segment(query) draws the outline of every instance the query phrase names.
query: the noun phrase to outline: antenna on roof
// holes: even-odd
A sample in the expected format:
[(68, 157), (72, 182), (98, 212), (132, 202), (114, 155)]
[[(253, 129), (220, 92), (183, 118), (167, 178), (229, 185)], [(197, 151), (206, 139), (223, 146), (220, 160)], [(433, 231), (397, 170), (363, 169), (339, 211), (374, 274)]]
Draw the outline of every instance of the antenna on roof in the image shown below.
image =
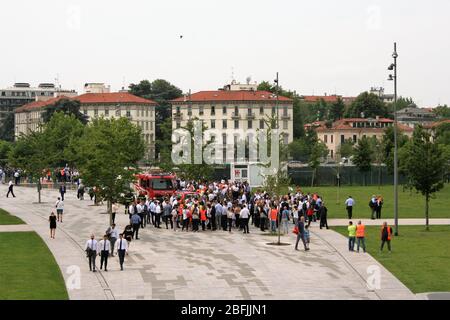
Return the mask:
[(231, 83), (234, 83), (235, 82), (234, 67), (231, 67)]

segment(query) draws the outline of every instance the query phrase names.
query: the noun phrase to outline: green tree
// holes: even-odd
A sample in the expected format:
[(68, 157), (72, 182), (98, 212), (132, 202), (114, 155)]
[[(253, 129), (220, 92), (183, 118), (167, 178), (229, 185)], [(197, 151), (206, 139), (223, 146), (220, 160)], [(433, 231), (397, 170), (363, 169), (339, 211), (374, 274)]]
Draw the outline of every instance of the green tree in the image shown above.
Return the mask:
[(9, 164), (14, 167), (22, 169), (25, 175), (27, 175), (33, 179), (37, 178), (38, 202), (41, 203), (41, 181), (40, 179), (48, 165), (47, 158), (48, 155), (45, 149), (46, 143), (46, 139), (44, 133), (40, 131), (33, 131), (26, 135), (21, 135), (13, 146), (9, 153)]
[(76, 118), (74, 114), (66, 114), (60, 111), (54, 113), (50, 119), (42, 128), (45, 139), (45, 149), (47, 153), (46, 160), (49, 168), (63, 167), (68, 163), (73, 162), (73, 159), (76, 158), (75, 152), (72, 148), (72, 146), (76, 145), (83, 134), (84, 127), (82, 123)]
[(412, 139), (402, 148), (400, 153), (401, 161), (401, 169), (407, 177), (409, 182), (408, 186), (421, 193), (425, 198), (425, 206), (426, 228), (429, 231), (429, 202), (432, 195), (442, 189), (444, 185), (444, 176), (448, 173), (449, 165), (449, 158), (444, 152), (443, 148), (438, 144), (433, 142), (430, 134), (419, 125), (415, 130)]
[(297, 161), (306, 162), (308, 161), (311, 152), (311, 148), (307, 144), (304, 138), (299, 138), (301, 139), (294, 139), (289, 145), (289, 153), (293, 160)]
[[(172, 118), (172, 107), (170, 101), (171, 100), (182, 97), (183, 95), (182, 91), (177, 87), (165, 80), (161, 79), (157, 79), (152, 82), (148, 80), (143, 80), (138, 84), (131, 84), (129, 87), (129, 92), (134, 95), (155, 101), (157, 104), (155, 118), (157, 124), (161, 124)], [(157, 125), (155, 135), (155, 151), (157, 155), (159, 154), (163, 156), (168, 153), (166, 149), (168, 145), (171, 145), (171, 131), (165, 130), (159, 125)], [(164, 165), (165, 159), (162, 159)]]
[(376, 116), (385, 117), (388, 115), (387, 107), (380, 97), (371, 93), (365, 92), (360, 94), (350, 106), (347, 111), (345, 115), (346, 118), (360, 118), (363, 112), (365, 118), (375, 118)]
[(437, 143), (445, 145), (450, 146), (450, 122), (446, 122), (448, 123), (443, 123), (438, 126), (435, 130), (435, 138)]
[(341, 158), (348, 158), (354, 155), (354, 143), (352, 139), (351, 138), (344, 141), (344, 142), (340, 144), (339, 149), (339, 153)]
[(0, 167), (3, 167), (7, 164), (8, 160), (8, 155), (10, 151), (12, 148), (12, 143), (8, 141), (6, 141), (0, 140)]
[(336, 102), (332, 103), (329, 108), (329, 120), (335, 121), (343, 118), (345, 110), (345, 105), (342, 99), (339, 97)]
[[(206, 141), (205, 133), (208, 128), (202, 120), (202, 133), (201, 137), (197, 137), (196, 136), (194, 130), (194, 121), (199, 121), (197, 117), (193, 119), (189, 120), (185, 126), (180, 128), (189, 131), (190, 141), (186, 141), (186, 143), (190, 143), (190, 157), (189, 162), (191, 163), (186, 163), (177, 165), (180, 170), (180, 175), (184, 178), (190, 180), (197, 180), (197, 181), (206, 179), (207, 180), (211, 179), (214, 171), (212, 166), (205, 163), (203, 160), (201, 164), (195, 164), (195, 155), (196, 145), (202, 145), (202, 161), (203, 159), (203, 153), (206, 147), (212, 143), (212, 141)], [(197, 138), (200, 138), (203, 141), (198, 141)]]
[[(394, 127), (392, 126), (386, 129), (383, 135), (381, 143), (382, 157), (382, 162), (386, 164), (389, 173), (393, 174), (394, 170)], [(397, 140), (398, 150), (404, 146), (408, 142), (409, 138), (398, 128), (397, 133)]]
[(369, 139), (363, 136), (357, 143), (355, 147), (353, 160), (352, 161), (363, 175), (364, 185), (366, 185), (366, 173), (371, 170), (371, 165), (373, 158), (373, 151), (370, 144)]
[(130, 184), (136, 180), (134, 176), (137, 171), (138, 163), (143, 157), (145, 149), (145, 143), (142, 136), (141, 128), (133, 124), (127, 119), (123, 117), (119, 119), (112, 118), (108, 119), (101, 118), (95, 119), (85, 127), (83, 135), (79, 141), (72, 141), (71, 149), (75, 150), (76, 158), (75, 160), (81, 177), (86, 185), (97, 188), (99, 196), (107, 201), (108, 214), (111, 214), (112, 203), (118, 200), (123, 195), (131, 191)]
[(14, 131), (15, 123), (15, 116), (14, 112), (8, 112), (0, 124), (0, 140), (3, 140), (7, 141), (12, 142), (14, 141), (15, 129)]
[(294, 97), (293, 106), (293, 138), (296, 139), (304, 137), (306, 133), (304, 127), (304, 116), (302, 112), (302, 103), (299, 97)]
[(449, 119), (450, 117), (450, 108), (446, 105), (442, 105), (444, 106), (438, 105), (434, 110), (434, 112), (436, 115), (437, 116), (444, 119)]
[(59, 100), (53, 104), (45, 107), (45, 110), (42, 115), (42, 119), (44, 123), (49, 122), (55, 112), (61, 112), (67, 115), (73, 115), (77, 119), (83, 124), (85, 124), (88, 122), (88, 118), (80, 110), (81, 103), (77, 100), (63, 98)]

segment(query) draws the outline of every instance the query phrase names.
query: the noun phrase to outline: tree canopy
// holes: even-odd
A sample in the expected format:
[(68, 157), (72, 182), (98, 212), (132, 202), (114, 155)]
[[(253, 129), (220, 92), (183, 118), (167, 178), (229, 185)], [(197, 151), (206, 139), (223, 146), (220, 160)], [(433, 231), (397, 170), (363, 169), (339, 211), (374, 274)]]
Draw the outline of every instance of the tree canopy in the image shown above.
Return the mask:
[(364, 92), (359, 95), (353, 102), (345, 113), (345, 117), (350, 118), (360, 118), (363, 114), (365, 118), (374, 118), (377, 116), (384, 117), (388, 116), (388, 112), (386, 104), (382, 101), (380, 97), (372, 93)]
[(67, 115), (73, 115), (77, 119), (83, 124), (85, 124), (88, 122), (88, 118), (80, 110), (81, 103), (77, 100), (63, 98), (59, 100), (53, 104), (46, 107), (42, 115), (42, 119), (44, 123), (49, 122), (55, 112), (61, 112)]

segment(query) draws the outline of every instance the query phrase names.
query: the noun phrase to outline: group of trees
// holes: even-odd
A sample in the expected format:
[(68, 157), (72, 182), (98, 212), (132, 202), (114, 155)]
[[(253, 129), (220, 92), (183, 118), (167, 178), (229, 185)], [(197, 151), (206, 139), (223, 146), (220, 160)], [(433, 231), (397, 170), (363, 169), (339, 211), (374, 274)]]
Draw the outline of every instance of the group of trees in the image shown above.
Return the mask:
[(44, 114), (44, 121), (38, 130), (21, 135), (15, 143), (0, 142), (0, 156), (9, 167), (22, 169), (25, 176), (37, 182), (39, 201), (41, 201), (41, 179), (47, 170), (63, 167), (67, 164), (80, 172), (84, 185), (96, 188), (96, 195), (107, 201), (109, 213), (111, 209), (111, 203), (118, 200), (123, 195), (130, 191), (130, 184), (134, 179), (134, 175), (137, 171), (138, 163), (142, 158), (145, 150), (145, 143), (142, 136), (141, 128), (131, 123), (127, 118), (112, 119), (98, 118), (86, 124), (84, 116), (79, 111), (79, 105), (68, 100), (60, 100), (58, 105), (49, 107)]

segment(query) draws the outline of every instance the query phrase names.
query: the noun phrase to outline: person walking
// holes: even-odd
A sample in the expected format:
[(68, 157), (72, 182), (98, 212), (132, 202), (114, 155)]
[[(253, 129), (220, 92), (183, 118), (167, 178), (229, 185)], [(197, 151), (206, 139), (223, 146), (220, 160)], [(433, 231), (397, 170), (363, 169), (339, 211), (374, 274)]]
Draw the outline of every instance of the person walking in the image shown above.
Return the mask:
[(176, 232), (179, 226), (178, 223), (178, 205), (174, 205), (171, 214), (171, 216), (173, 227), (174, 232)]
[(389, 226), (388, 226), (387, 222), (384, 222), (382, 227), (381, 230), (381, 243), (380, 252), (382, 252), (384, 247), (385, 242), (386, 243), (390, 254), (391, 252), (391, 240), (393, 231), (391, 227)]
[(297, 226), (298, 230), (296, 242), (295, 246), (295, 250), (298, 251), (298, 245), (300, 240), (301, 240), (304, 246), (304, 250), (307, 251), (310, 249), (307, 246), (305, 238), (305, 220), (304, 216), (301, 216), (298, 222)]
[(59, 198), (59, 196), (55, 204), (56, 209), (57, 213), (57, 221), (62, 223), (64, 210), (64, 201)]
[(114, 223), (107, 229), (106, 233), (111, 244), (111, 256), (114, 257), (114, 252), (115, 242), (117, 241), (119, 232)]
[(289, 211), (286, 206), (284, 206), (281, 215), (281, 226), (284, 234), (288, 234), (290, 232), (288, 231), (289, 225), (289, 215), (290, 215)]
[(270, 213), (271, 231), (273, 233), (277, 232), (276, 231), (277, 223), (278, 214), (278, 211), (274, 205), (273, 205), (271, 210)]
[(123, 267), (125, 256), (128, 250), (128, 241), (124, 239), (124, 235), (121, 233), (120, 232), (118, 241), (116, 243), (116, 250), (118, 254), (121, 271), (123, 271)]
[(113, 203), (112, 206), (112, 223), (115, 224), (115, 221), (116, 215), (119, 209), (119, 207), (117, 203)]
[(50, 235), (52, 239), (55, 239), (55, 234), (56, 228), (57, 226), (55, 213), (52, 210), (50, 217), (49, 215), (50, 229)]
[(356, 236), (356, 232), (357, 228), (353, 223), (354, 222), (350, 221), (347, 230), (348, 228), (348, 234), (349, 238), (348, 245), (349, 251), (352, 252), (354, 251), (354, 248)]
[(17, 169), (14, 173), (15, 183), (15, 185), (18, 185), (20, 182), (20, 174), (18, 170)]
[(9, 198), (9, 194), (13, 194), (11, 195), (15, 198), (16, 197), (13, 191), (13, 189), (14, 185), (12, 181), (10, 179), (9, 184), (8, 191), (6, 197)]
[(166, 227), (167, 230), (168, 228), (169, 222), (172, 230), (174, 228), (172, 218), (172, 205), (170, 204), (168, 199), (167, 198), (164, 202), (163, 207), (163, 219), (165, 223)]
[(377, 209), (377, 200), (375, 195), (373, 195), (370, 200), (369, 202), (369, 206), (371, 210), (371, 219), (374, 220), (375, 220), (375, 216)]
[(249, 221), (250, 213), (248, 209), (246, 204), (244, 204), (243, 207), (240, 212), (240, 221), (243, 231), (244, 234), (248, 234), (249, 232)]
[(133, 239), (139, 240), (138, 234), (141, 222), (141, 219), (137, 213), (136, 211), (131, 217), (131, 219), (130, 219), (133, 231)]
[(347, 200), (345, 202), (346, 208), (348, 215), (348, 219), (350, 220), (352, 219), (353, 207), (355, 203), (354, 199), (350, 196), (349, 196)]
[(61, 200), (64, 201), (64, 197), (66, 192), (66, 186), (67, 185), (63, 184), (62, 185), (61, 184), (59, 188), (59, 192), (61, 195)]
[(108, 239), (108, 235), (104, 235), (102, 240), (99, 242), (98, 247), (99, 254), (101, 258), (100, 263), (100, 270), (102, 270), (104, 263), (105, 268), (104, 269), (105, 272), (109, 271), (107, 269), (107, 264), (109, 255), (111, 251), (111, 243)]
[(329, 229), (327, 219), (327, 214), (328, 210), (326, 206), (325, 207), (325, 202), (323, 201), (319, 210), (320, 220), (320, 229), (323, 229), (321, 228), (326, 227), (327, 231)]
[(193, 232), (198, 232), (199, 230), (200, 215), (200, 211), (198, 207), (198, 204), (195, 204), (193, 208), (191, 213), (192, 215)]
[(157, 199), (155, 209), (155, 216), (156, 218), (155, 223), (155, 227), (157, 228), (161, 228), (160, 225), (162, 213), (162, 210), (161, 205)]
[(95, 265), (96, 255), (97, 257), (98, 243), (96, 239), (95, 241), (95, 236), (93, 233), (89, 241), (88, 239), (85, 245), (85, 249), (87, 256), (89, 259), (89, 267), (90, 271), (96, 272)]
[(233, 208), (229, 208), (231, 209), (227, 209), (227, 218), (228, 230), (230, 234), (231, 232), (233, 219), (235, 215), (234, 214)]
[(365, 225), (363, 225), (361, 221), (359, 221), (357, 226), (356, 229), (357, 248), (357, 250), (358, 254), (360, 250), (360, 245), (362, 246), (364, 254), (365, 252), (366, 254), (365, 237)]
[(202, 231), (206, 231), (207, 212), (207, 209), (202, 205), (200, 208), (199, 213), (200, 211), (200, 218), (202, 229)]

